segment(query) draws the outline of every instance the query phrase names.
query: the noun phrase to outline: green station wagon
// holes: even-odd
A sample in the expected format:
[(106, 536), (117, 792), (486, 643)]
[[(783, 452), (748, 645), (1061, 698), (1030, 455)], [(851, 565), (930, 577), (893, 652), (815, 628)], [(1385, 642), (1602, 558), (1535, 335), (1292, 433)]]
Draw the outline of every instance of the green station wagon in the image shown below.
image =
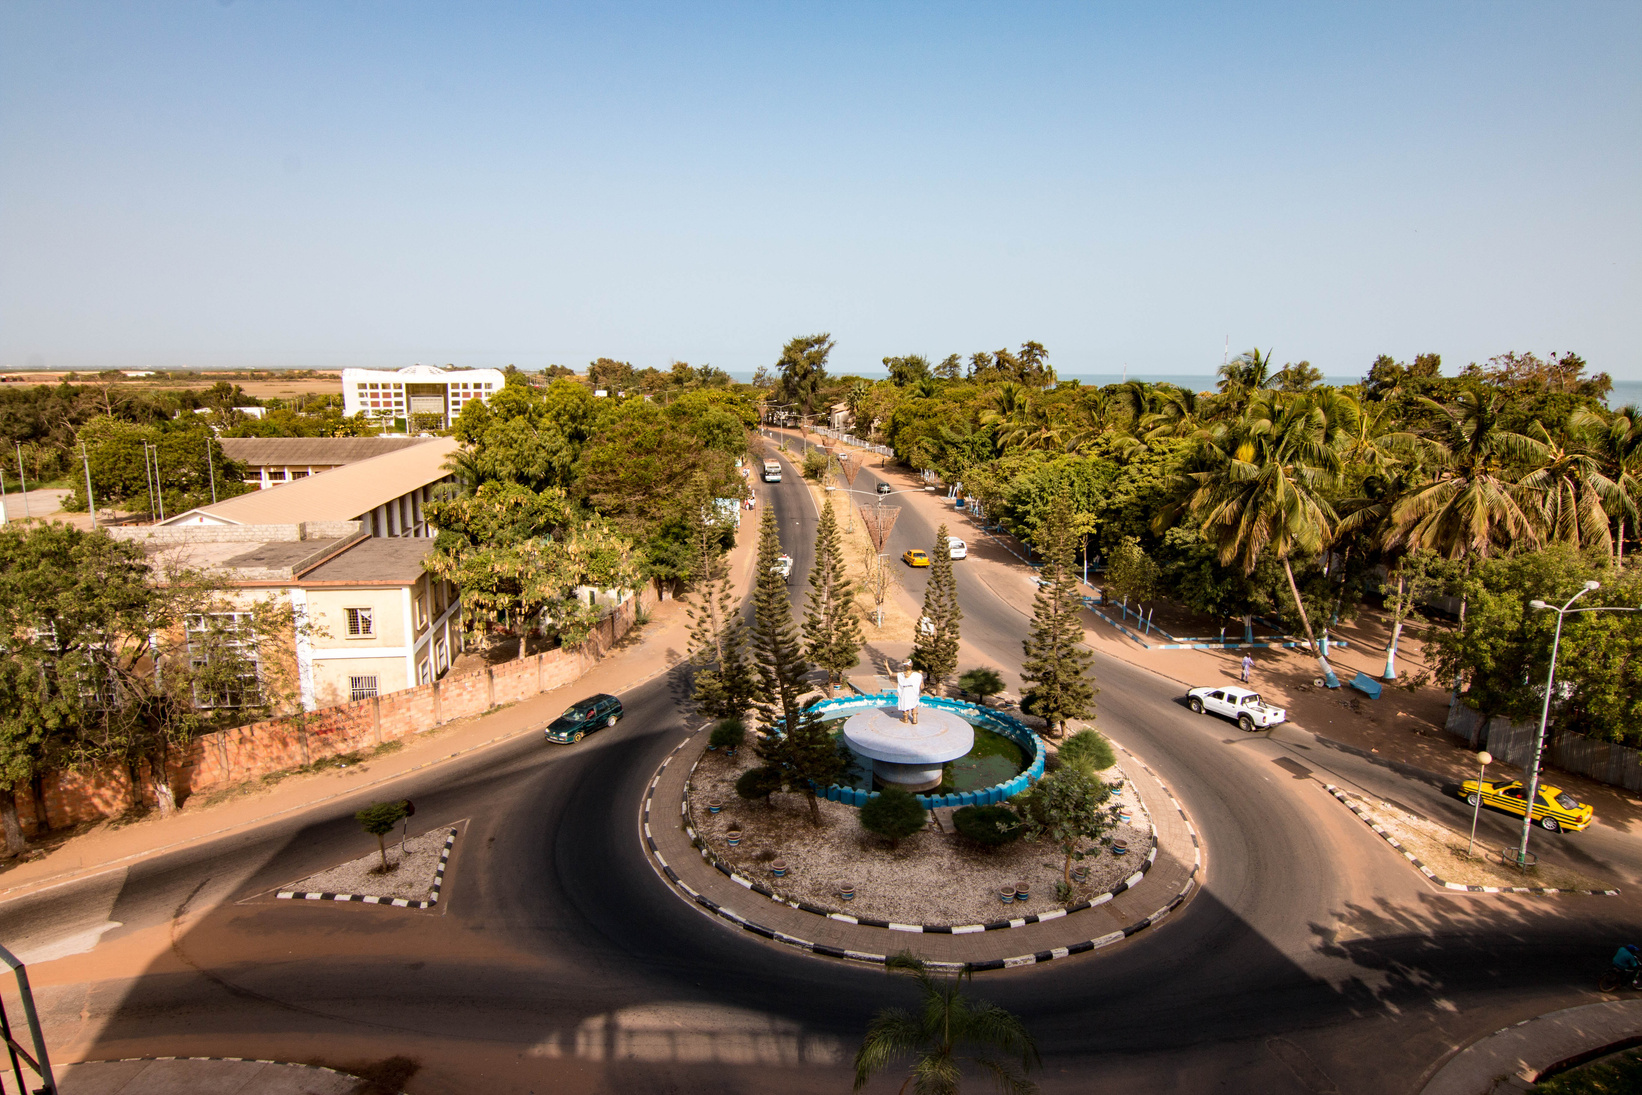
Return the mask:
[(545, 735), (550, 742), (579, 742), (584, 735), (602, 727), (614, 726), (623, 713), (623, 706), (617, 697), (606, 694), (600, 694), (580, 701), (573, 705), (546, 728)]

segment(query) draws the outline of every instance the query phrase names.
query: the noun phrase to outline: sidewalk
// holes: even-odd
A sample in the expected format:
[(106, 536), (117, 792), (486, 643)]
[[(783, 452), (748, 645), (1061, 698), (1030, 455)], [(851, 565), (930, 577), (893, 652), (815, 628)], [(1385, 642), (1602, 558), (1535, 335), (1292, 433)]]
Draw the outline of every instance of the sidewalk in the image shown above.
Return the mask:
[[(458, 720), (407, 738), (402, 749), (341, 768), (289, 777), (267, 788), (249, 783), (247, 793), (205, 806), (213, 788), (197, 796), (202, 806), (188, 804), (166, 819), (155, 813), (127, 825), (108, 820), (42, 855), (0, 872), (0, 900), (5, 900), (112, 867), (130, 863), (306, 810), (449, 760), (538, 730), (567, 706), (592, 692), (626, 692), (673, 668), (688, 655), (689, 621), (684, 604), (671, 598), (655, 607), (650, 622), (635, 630), (589, 673), (560, 689), (465, 720)], [(756, 545), (755, 511), (747, 512), (728, 564), (741, 592), (749, 588)]]
[(1625, 1000), (1586, 1005), (1549, 1013), (1500, 1030), (1473, 1043), (1446, 1060), (1420, 1090), (1420, 1095), (1489, 1095), (1527, 1091), (1541, 1076), (1562, 1066), (1581, 1063), (1642, 1042), (1642, 1000)]
[(319, 1066), (247, 1059), (194, 1057), (88, 1062), (58, 1066), (55, 1071), (61, 1095), (294, 1095), (356, 1095), (363, 1091), (387, 1091), (395, 1089), (372, 1085), (362, 1078)]
[(794, 907), (734, 881), (703, 859), (680, 820), (685, 782), (707, 742), (699, 733), (681, 743), (657, 773), (643, 807), (642, 825), (656, 870), (702, 911), (769, 940), (828, 957), (881, 964), (886, 956), (906, 950), (930, 962), (977, 971), (1045, 962), (1110, 946), (1163, 921), (1200, 887), (1204, 856), (1197, 836), (1175, 798), (1142, 761), (1126, 750), (1125, 771), (1150, 812), (1156, 833), (1156, 858), (1147, 872), (1109, 900), (1073, 913), (1048, 914), (1035, 922), (1009, 919), (966, 931), (926, 931), (916, 926), (873, 926)]

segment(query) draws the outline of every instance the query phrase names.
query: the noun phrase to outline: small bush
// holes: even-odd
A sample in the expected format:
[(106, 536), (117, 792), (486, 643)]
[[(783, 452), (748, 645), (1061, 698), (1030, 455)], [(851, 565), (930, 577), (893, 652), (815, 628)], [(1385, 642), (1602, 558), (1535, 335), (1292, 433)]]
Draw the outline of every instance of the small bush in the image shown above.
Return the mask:
[(1093, 729), (1084, 729), (1073, 734), (1065, 740), (1058, 750), (1061, 765), (1077, 768), (1091, 775), (1112, 767), (1116, 762), (1115, 752), (1105, 737)]
[(727, 718), (720, 721), (711, 732), (708, 744), (716, 749), (732, 749), (740, 747), (745, 740), (746, 730), (744, 723), (740, 719)]
[(958, 688), (964, 693), (977, 695), (982, 706), (985, 706), (987, 697), (1003, 691), (1004, 685), (999, 671), (989, 668), (982, 667), (968, 670), (958, 678)]
[(894, 843), (921, 830), (927, 823), (927, 811), (912, 793), (896, 787), (887, 787), (860, 809), (861, 824), (869, 831), (886, 838)]
[(1000, 805), (964, 806), (953, 813), (954, 826), (959, 834), (970, 840), (987, 847), (998, 847), (1018, 839), (1022, 835), (1023, 827), (1020, 819), (1010, 808)]
[(819, 482), (825, 474), (828, 466), (828, 456), (821, 450), (812, 448), (807, 451), (804, 457), (802, 465), (802, 473), (805, 478)]
[(768, 799), (768, 796), (782, 789), (783, 779), (779, 770), (772, 767), (757, 767), (744, 772), (736, 781), (735, 788), (738, 796), (746, 800)]

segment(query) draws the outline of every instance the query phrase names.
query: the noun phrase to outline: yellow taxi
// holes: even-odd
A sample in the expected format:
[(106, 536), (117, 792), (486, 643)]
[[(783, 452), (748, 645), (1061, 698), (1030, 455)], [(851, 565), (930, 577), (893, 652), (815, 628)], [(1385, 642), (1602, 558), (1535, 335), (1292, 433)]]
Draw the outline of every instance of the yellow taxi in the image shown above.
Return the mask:
[[(1594, 810), (1590, 805), (1581, 803), (1571, 795), (1557, 787), (1541, 783), (1537, 789), (1538, 801), (1533, 805), (1533, 820), (1548, 831), (1582, 831), (1594, 821)], [(1525, 814), (1526, 786), (1521, 780), (1502, 782), (1467, 780), (1462, 784), (1460, 793), (1471, 806), (1480, 803), (1518, 815)]]
[(927, 567), (931, 565), (929, 556), (924, 550), (910, 549), (903, 553), (902, 559), (905, 564), (911, 567)]

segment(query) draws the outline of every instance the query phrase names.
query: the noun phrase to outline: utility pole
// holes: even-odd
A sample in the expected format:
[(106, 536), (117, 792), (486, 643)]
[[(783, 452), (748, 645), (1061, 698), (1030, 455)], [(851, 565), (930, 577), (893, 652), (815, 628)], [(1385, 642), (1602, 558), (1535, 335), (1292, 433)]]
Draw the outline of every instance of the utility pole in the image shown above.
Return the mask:
[(20, 444), (20, 441), (16, 446), (17, 461), (19, 471), (20, 491), (22, 495), (25, 520), (30, 517), (29, 505), (27, 497), (27, 490)]
[(95, 501), (92, 490), (92, 485), (88, 454), (85, 444), (82, 440), (81, 444), (83, 464), (86, 482), (86, 491), (88, 510), (91, 516), (92, 528), (94, 532), (98, 528), (97, 523)]
[(155, 522), (155, 494), (151, 466), (149, 456), (149, 442), (142, 441), (145, 463), (145, 491), (148, 496), (151, 524)]
[(211, 448), (211, 440), (208, 436), (206, 443), (212, 500), (214, 505), (217, 501), (217, 496), (214, 478), (214, 460)]

